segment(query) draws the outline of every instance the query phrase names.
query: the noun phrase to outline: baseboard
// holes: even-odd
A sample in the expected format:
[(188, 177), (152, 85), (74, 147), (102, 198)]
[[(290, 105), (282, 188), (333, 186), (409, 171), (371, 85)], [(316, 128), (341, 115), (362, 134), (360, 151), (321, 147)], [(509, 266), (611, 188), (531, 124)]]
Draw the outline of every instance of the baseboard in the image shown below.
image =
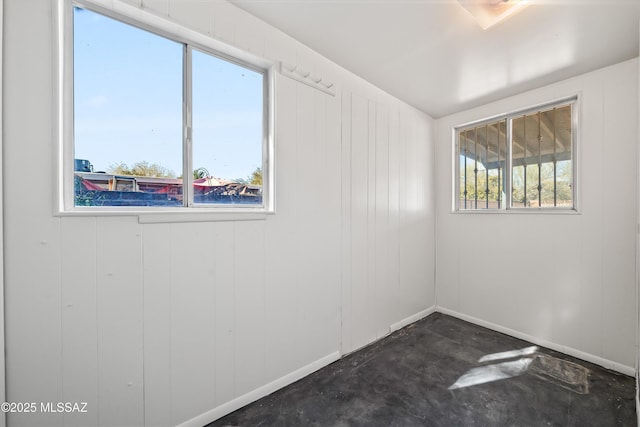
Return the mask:
[(494, 330), (499, 332), (543, 346), (586, 361), (590, 362), (620, 373), (631, 376), (635, 376), (636, 372), (635, 368), (631, 367), (606, 359), (569, 347), (555, 343), (505, 327), (471, 316), (464, 314), (442, 307), (437, 307), (435, 311), (448, 315)]
[(400, 321), (395, 323), (390, 326), (390, 333), (394, 332), (402, 328), (423, 318), (428, 316), (436, 311), (436, 306), (432, 306), (428, 308), (419, 312)]
[(636, 409), (638, 425), (640, 425), (640, 380), (638, 371), (637, 369), (635, 374), (636, 378), (636, 393), (635, 397), (636, 401)]
[[(216, 420), (230, 413), (278, 390), (340, 359), (341, 355), (338, 350), (301, 368), (247, 393), (193, 418), (178, 425), (180, 427), (200, 427)], [(390, 333), (394, 332), (431, 314), (436, 311), (436, 307), (433, 306), (412, 315), (393, 324), (389, 327)]]
[(232, 412), (276, 391), (340, 359), (340, 353), (336, 351), (301, 368), (234, 399), (178, 425), (180, 427), (201, 427), (218, 419)]

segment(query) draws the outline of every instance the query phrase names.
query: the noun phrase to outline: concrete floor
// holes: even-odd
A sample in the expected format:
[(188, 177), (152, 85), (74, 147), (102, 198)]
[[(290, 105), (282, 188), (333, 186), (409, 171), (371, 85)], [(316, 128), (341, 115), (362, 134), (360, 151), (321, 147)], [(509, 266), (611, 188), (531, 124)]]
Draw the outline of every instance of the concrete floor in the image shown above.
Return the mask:
[(529, 426), (637, 426), (634, 379), (554, 351), (441, 314), (435, 313), (295, 383), (214, 422), (209, 427), (230, 426)]

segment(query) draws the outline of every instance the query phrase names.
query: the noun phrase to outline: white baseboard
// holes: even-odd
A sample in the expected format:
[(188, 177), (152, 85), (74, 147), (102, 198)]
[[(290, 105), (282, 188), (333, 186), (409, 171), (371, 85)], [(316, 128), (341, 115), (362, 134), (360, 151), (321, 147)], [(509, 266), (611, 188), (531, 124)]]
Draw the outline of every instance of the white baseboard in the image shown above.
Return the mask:
[[(442, 307), (432, 306), (391, 325), (390, 334), (435, 312), (439, 312), (448, 315), (521, 339), (555, 350), (630, 376), (636, 376), (636, 369), (628, 366), (565, 346), (545, 340), (508, 328)], [(213, 409), (180, 424), (179, 427), (201, 427), (278, 390), (340, 359), (341, 355), (338, 350), (301, 368), (219, 406)]]
[(400, 321), (395, 323), (390, 326), (390, 333), (394, 332), (429, 315), (436, 311), (436, 307), (432, 306)]
[[(341, 355), (338, 350), (301, 368), (247, 393), (193, 418), (186, 421), (178, 425), (178, 427), (200, 427), (216, 420), (230, 413), (278, 390), (340, 359)], [(432, 306), (391, 325), (389, 328), (390, 333), (394, 332), (431, 314), (436, 311), (436, 307)]]
[(563, 353), (601, 366), (626, 375), (635, 376), (635, 368), (628, 366), (566, 346), (555, 343), (505, 327), (442, 307), (437, 307), (436, 311), (488, 328), (493, 330), (549, 348)]
[(340, 359), (340, 353), (336, 351), (301, 368), (247, 393), (193, 418), (178, 425), (180, 427), (201, 427), (218, 419), (234, 411), (278, 390)]
[(638, 425), (640, 425), (640, 379), (638, 371), (636, 369), (635, 377), (636, 375), (636, 393), (635, 397), (636, 403), (636, 409)]

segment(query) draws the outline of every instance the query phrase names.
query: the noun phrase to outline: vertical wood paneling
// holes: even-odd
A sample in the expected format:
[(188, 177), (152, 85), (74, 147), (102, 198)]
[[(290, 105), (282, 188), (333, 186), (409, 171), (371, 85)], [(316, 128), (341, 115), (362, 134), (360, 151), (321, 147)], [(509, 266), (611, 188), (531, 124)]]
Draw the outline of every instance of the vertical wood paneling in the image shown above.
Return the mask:
[(563, 223), (561, 227), (565, 233), (566, 238), (556, 242), (554, 246), (554, 266), (553, 273), (555, 280), (552, 298), (553, 304), (553, 317), (557, 319), (558, 326), (565, 324), (566, 328), (558, 327), (554, 328), (552, 342), (565, 342), (570, 348), (583, 348), (589, 353), (594, 355), (597, 351), (597, 347), (590, 338), (591, 331), (581, 326), (584, 319), (588, 319), (589, 313), (585, 306), (582, 289), (584, 282), (581, 276), (572, 272), (580, 271), (581, 252), (574, 250), (573, 245), (581, 240), (581, 230), (580, 221), (575, 222), (570, 218), (565, 217), (558, 220)]
[[(34, 402), (60, 401), (63, 395), (62, 372), (63, 358), (61, 320), (61, 293), (60, 278), (59, 225), (58, 219), (39, 220), (34, 214), (22, 213), (16, 217), (10, 210), (3, 215), (6, 222), (5, 238), (8, 243), (4, 258), (7, 287), (5, 293), (7, 383), (7, 400), (13, 402)], [(40, 412), (34, 414), (28, 413), (10, 413), (7, 417), (7, 425), (26, 426), (57, 426), (63, 423), (62, 413), (53, 415)], [(8, 200), (19, 200), (24, 196), (7, 191)], [(12, 225), (20, 223), (23, 219), (31, 223), (29, 227), (20, 228)]]
[[(434, 303), (429, 294), (431, 246), (427, 190), (437, 183), (425, 172), (437, 164), (439, 218), (438, 271), (453, 271), (438, 278), (443, 303), (545, 336), (575, 338), (577, 348), (628, 364), (633, 319), (630, 236), (635, 233), (635, 220), (611, 207), (625, 209), (624, 190), (614, 184), (628, 181), (638, 166), (620, 162), (615, 147), (629, 153), (638, 133), (627, 128), (638, 105), (626, 99), (637, 83), (628, 82), (630, 70), (592, 75), (571, 86), (571, 92), (583, 90), (583, 117), (581, 145), (583, 213), (579, 217), (511, 218), (467, 217), (450, 214), (450, 127), (442, 127), (438, 160), (425, 160), (430, 120), (340, 69), (274, 29), (262, 25), (230, 3), (165, 0), (125, 0), (242, 48), (294, 63), (297, 58), (343, 85), (341, 95), (333, 98), (278, 76), (277, 89), (277, 214), (262, 222), (138, 225), (135, 218), (51, 218), (51, 188), (42, 185), (42, 176), (53, 176), (51, 142), (51, 1), (5, 2), (5, 86), (4, 175), (21, 177), (21, 187), (5, 187), (7, 400), (56, 401), (83, 395), (92, 402), (86, 423), (107, 425), (176, 424), (314, 361), (341, 338), (342, 351), (348, 352), (382, 335), (389, 322), (398, 321)], [(519, 237), (534, 248), (524, 249), (554, 267), (521, 280), (512, 280), (528, 267), (520, 245), (513, 242), (490, 253), (479, 243)], [(83, 424), (79, 418), (38, 414), (9, 416), (9, 425)], [(573, 244), (549, 251), (535, 241), (538, 236), (562, 235)], [(507, 273), (494, 280), (488, 263), (502, 257)], [(19, 174), (23, 158), (30, 158), (39, 175)], [(518, 103), (540, 102), (540, 95), (518, 97)], [(580, 278), (559, 292), (566, 274)], [(571, 261), (557, 261), (566, 250), (575, 253)], [(548, 100), (567, 89), (547, 89)], [(330, 330), (342, 321), (341, 335)]]
[[(296, 63), (296, 55), (297, 55), (295, 46), (296, 44), (293, 39), (283, 33), (273, 29), (268, 37), (265, 38), (265, 57), (275, 62), (282, 61), (291, 64)], [(276, 78), (281, 81), (291, 80), (283, 77), (280, 74), (276, 73)], [(277, 85), (278, 94), (280, 94), (281, 88)], [(278, 132), (278, 127), (276, 127), (276, 132)], [(276, 103), (280, 103), (279, 102), (276, 98)], [(280, 121), (277, 117), (276, 120)]]
[(109, 425), (144, 425), (143, 373), (143, 305), (141, 227), (134, 218), (98, 218), (96, 238), (97, 244), (97, 296), (98, 386), (98, 424)]
[[(5, 308), (4, 291), (5, 287), (4, 280), (5, 275), (4, 270), (4, 261), (0, 263), (0, 401), (6, 401), (6, 368), (5, 359), (6, 355), (5, 338)], [(0, 259), (4, 260), (4, 207), (3, 203), (4, 197), (4, 188), (3, 157), (2, 151), (0, 149)], [(3, 36), (4, 30), (3, 17), (4, 1), (0, 0), (0, 64), (4, 64), (3, 43)], [(4, 146), (2, 134), (4, 127), (2, 121), (4, 115), (2, 105), (0, 105), (0, 147)], [(6, 427), (6, 414), (0, 415), (0, 427)], [(0, 85), (0, 99), (4, 99), (2, 92), (2, 85)], [(0, 68), (0, 81), (3, 81), (2, 72), (2, 68)]]
[[(433, 162), (432, 147), (428, 142), (433, 131), (433, 126), (423, 126), (418, 128), (416, 139), (417, 144), (416, 149), (416, 162), (417, 166), (416, 173), (416, 187), (417, 209), (418, 211), (429, 215), (428, 219), (432, 219), (433, 209), (433, 204), (432, 200), (434, 189), (424, 183), (432, 182), (435, 177), (433, 174), (434, 169), (430, 166)], [(431, 221), (424, 221), (423, 227), (431, 225)]]
[(214, 36), (215, 8), (215, 2), (211, 2), (198, 0), (185, 0), (175, 1), (171, 0), (169, 4), (169, 16), (172, 20), (199, 32), (210, 36)]
[(296, 161), (297, 179), (296, 198), (298, 202), (296, 209), (296, 219), (293, 225), (296, 230), (295, 246), (298, 248), (292, 260), (296, 266), (296, 287), (295, 291), (297, 304), (296, 311), (297, 324), (292, 328), (294, 334), (297, 338), (296, 342), (301, 348), (297, 355), (296, 365), (304, 366), (304, 360), (309, 360), (311, 350), (313, 346), (309, 343), (312, 339), (305, 333), (314, 323), (315, 300), (313, 302), (313, 291), (318, 285), (316, 273), (316, 261), (315, 256), (319, 242), (314, 240), (314, 225), (316, 221), (319, 194), (315, 192), (314, 176), (318, 168), (315, 156), (315, 104), (314, 100), (315, 90), (306, 85), (297, 83), (296, 88)]
[(341, 177), (341, 220), (341, 292), (342, 296), (341, 311), (341, 353), (350, 353), (355, 347), (352, 336), (353, 323), (352, 292), (352, 246), (351, 227), (352, 209), (351, 205), (352, 191), (351, 166), (352, 152), (352, 93), (343, 91), (341, 98), (342, 102), (341, 115), (341, 154), (342, 158)]
[(604, 213), (601, 206), (604, 191), (603, 180), (604, 139), (603, 102), (603, 82), (595, 75), (585, 77), (583, 84), (583, 95), (581, 105), (582, 120), (580, 128), (581, 142), (578, 152), (581, 172), (579, 185), (582, 229), (579, 247), (575, 249), (581, 253), (581, 266), (589, 266), (588, 270), (581, 270), (573, 274), (579, 274), (583, 281), (580, 297), (586, 315), (583, 319), (583, 327), (591, 331), (589, 339), (579, 348), (589, 348), (595, 351), (595, 354), (602, 355), (603, 349), (603, 313), (602, 301), (604, 289), (603, 284), (605, 279), (602, 261), (602, 244), (604, 237)]
[(375, 339), (375, 328), (372, 324), (369, 314), (371, 304), (373, 300), (369, 279), (369, 222), (373, 219), (369, 218), (369, 152), (369, 101), (353, 93), (352, 98), (351, 149), (351, 280), (352, 339), (355, 348), (359, 348)]
[(435, 231), (436, 227), (435, 220), (435, 181), (436, 177), (434, 165), (435, 159), (432, 141), (435, 130), (433, 123), (429, 123), (420, 127), (418, 138), (418, 148), (416, 156), (418, 164), (417, 189), (419, 220), (424, 238), (421, 241), (421, 247), (418, 266), (419, 266), (420, 289), (424, 292), (425, 302), (436, 305), (435, 296)]
[[(433, 305), (435, 297), (433, 290), (433, 263), (427, 258), (433, 255), (433, 218), (428, 219), (425, 197), (421, 192), (424, 186), (430, 186), (429, 173), (420, 170), (430, 170), (432, 160), (428, 155), (431, 128), (427, 122), (421, 121), (419, 115), (411, 110), (399, 110), (395, 104), (390, 106), (378, 100), (371, 100), (352, 93), (350, 103), (343, 102), (343, 162), (345, 162), (345, 141), (350, 142), (348, 178), (351, 184), (346, 186), (343, 172), (343, 192), (348, 190), (349, 196), (343, 193), (343, 202), (349, 205), (349, 241), (343, 239), (343, 253), (348, 247), (350, 262), (343, 264), (343, 286), (347, 266), (349, 274), (348, 292), (343, 289), (343, 314), (349, 309), (349, 325), (343, 315), (343, 339), (350, 333), (351, 349), (355, 349), (388, 333), (390, 326)], [(349, 108), (350, 114), (345, 113), (345, 108)]]
[(399, 301), (401, 300), (400, 289), (400, 245), (399, 241), (400, 223), (400, 176), (401, 172), (400, 157), (399, 112), (395, 109), (390, 111), (389, 124), (389, 230), (389, 236), (388, 247), (389, 255), (388, 259), (389, 269), (389, 281), (388, 285), (391, 293), (391, 300), (390, 314), (394, 320), (402, 319)]
[(399, 192), (399, 219), (398, 240), (399, 262), (399, 284), (398, 291), (399, 313), (404, 319), (408, 314), (405, 305), (409, 299), (413, 298), (411, 291), (411, 286), (413, 273), (410, 269), (411, 267), (412, 249), (409, 244), (414, 234), (414, 232), (411, 222), (412, 218), (411, 212), (412, 194), (410, 190), (411, 186), (412, 171), (411, 164), (412, 161), (411, 156), (412, 145), (410, 124), (407, 120), (406, 114), (400, 109), (398, 120), (399, 125), (398, 134)]
[[(637, 165), (635, 161), (637, 138), (637, 61), (633, 60), (542, 88), (490, 105), (438, 120), (437, 176), (449, 176), (451, 172), (451, 127), (507, 110), (520, 108), (579, 93), (578, 159), (580, 172), (577, 178), (580, 206), (580, 215), (480, 215), (450, 214), (451, 181), (439, 181), (436, 188), (438, 211), (437, 272), (438, 305), (472, 317), (514, 330), (551, 344), (558, 348), (629, 367), (634, 364), (635, 286), (635, 206), (627, 187), (614, 184), (636, 182)], [(499, 275), (489, 265), (499, 259)], [(620, 152), (631, 154), (621, 159)]]
[(417, 246), (414, 255), (415, 265), (415, 286), (416, 296), (409, 306), (410, 313), (428, 307), (436, 306), (435, 295), (435, 214), (434, 189), (436, 180), (434, 150), (432, 142), (434, 131), (433, 121), (426, 122), (419, 120), (423, 114), (411, 108), (411, 116), (416, 129), (415, 136), (415, 188), (416, 196), (414, 222), (419, 230), (416, 236)]
[(376, 298), (374, 309), (377, 314), (378, 322), (376, 333), (379, 338), (389, 332), (389, 326), (397, 320), (393, 318), (393, 284), (389, 272), (390, 248), (389, 244), (391, 235), (389, 223), (389, 194), (390, 188), (389, 181), (389, 110), (380, 104), (376, 110), (375, 125), (375, 132), (376, 136), (375, 147), (376, 156), (374, 165), (375, 181), (375, 216), (373, 269), (373, 279), (376, 290)]
[[(311, 89), (309, 93), (311, 97), (310, 102), (312, 124), (307, 153), (310, 157), (298, 165), (309, 174), (306, 188), (312, 188), (313, 199), (307, 205), (310, 210), (304, 213), (307, 225), (301, 230), (305, 238), (303, 245), (308, 247), (308, 251), (304, 251), (305, 278), (301, 282), (306, 284), (301, 295), (304, 301), (303, 306), (304, 329), (302, 345), (306, 350), (306, 360), (316, 360), (336, 350), (335, 344), (332, 339), (332, 331), (330, 327), (334, 320), (328, 316), (337, 314), (332, 310), (340, 296), (333, 292), (334, 284), (330, 282), (327, 272), (333, 268), (328, 262), (330, 258), (328, 255), (333, 248), (332, 242), (329, 241), (330, 231), (327, 227), (329, 223), (323, 220), (329, 218), (327, 211), (328, 193), (335, 190), (331, 186), (331, 178), (327, 176), (326, 166), (327, 162), (326, 154), (327, 142), (326, 138), (327, 124), (326, 104), (327, 94)], [(297, 128), (301, 129), (302, 122)]]
[[(606, 147), (604, 151), (603, 166), (606, 171), (617, 171), (614, 173), (605, 174), (603, 178), (605, 187), (603, 198), (603, 207), (616, 206), (615, 221), (611, 221), (609, 214), (605, 211), (603, 253), (604, 275), (608, 280), (620, 284), (614, 293), (605, 288), (603, 295), (603, 306), (605, 314), (617, 309), (632, 314), (636, 309), (634, 298), (628, 297), (635, 294), (635, 257), (618, 254), (632, 254), (635, 250), (635, 234), (637, 233), (635, 199), (630, 193), (611, 190), (619, 186), (620, 182), (632, 183), (636, 180), (638, 143), (637, 126), (621, 126), (620, 123), (634, 123), (637, 117), (638, 103), (637, 91), (628, 90), (637, 82), (638, 68), (636, 63), (628, 63), (624, 66), (611, 71), (611, 78), (604, 83), (603, 121), (605, 138), (603, 143)], [(612, 316), (604, 316), (603, 347), (605, 359), (620, 354), (626, 355), (623, 363), (628, 366), (633, 366), (635, 362), (634, 352), (635, 322), (625, 322), (621, 324)], [(628, 153), (623, 157), (618, 153)]]
[(214, 303), (213, 309), (215, 329), (211, 331), (205, 331), (206, 340), (210, 338), (214, 340), (215, 362), (215, 402), (216, 406), (226, 402), (237, 396), (235, 381), (236, 362), (235, 355), (235, 319), (236, 315), (235, 292), (235, 230), (231, 223), (215, 223), (213, 227), (213, 231), (211, 243), (213, 247), (212, 256), (215, 261), (215, 277), (214, 284), (215, 288)]
[(342, 171), (341, 120), (341, 100), (339, 91), (337, 96), (333, 97), (323, 95), (325, 100), (326, 118), (326, 128), (325, 165), (321, 172), (321, 180), (319, 185), (323, 187), (327, 193), (323, 217), (319, 220), (326, 225), (324, 237), (327, 244), (324, 255), (326, 260), (319, 265), (325, 275), (325, 286), (327, 290), (327, 301), (328, 307), (323, 314), (327, 337), (327, 345), (331, 347), (332, 351), (340, 350), (342, 293), (341, 288), (341, 266), (342, 198), (341, 175)]
[(235, 41), (235, 27), (236, 17), (239, 12), (237, 8), (225, 1), (221, 1), (219, 2), (213, 2), (215, 9), (215, 19), (214, 24), (215, 38), (226, 42), (233, 45)]
[(98, 351), (96, 313), (97, 306), (96, 289), (96, 218), (71, 219), (66, 218), (61, 221), (61, 235), (60, 252), (67, 255), (61, 258), (61, 277), (62, 329), (63, 362), (62, 366), (63, 402), (87, 402), (87, 413), (70, 413), (64, 415), (64, 426), (89, 426), (98, 424)]
[(171, 374), (172, 370), (171, 351), (171, 325), (172, 313), (171, 309), (172, 261), (171, 229), (161, 224), (148, 224), (143, 227), (143, 239), (144, 333), (144, 380), (145, 426), (168, 426), (172, 425), (172, 392)]
[[(535, 245), (531, 245), (527, 250), (527, 257), (518, 257), (517, 261), (513, 261), (511, 268), (515, 271), (527, 272), (519, 278), (522, 285), (517, 300), (512, 302), (519, 314), (514, 324), (517, 329), (546, 340), (551, 340), (554, 320), (552, 314), (553, 305), (547, 303), (555, 283), (555, 278), (549, 276), (550, 271), (549, 267), (553, 265), (554, 250)], [(514, 252), (520, 249), (518, 242), (531, 242), (535, 241), (546, 242), (553, 242), (554, 232), (548, 227), (544, 227), (544, 222), (534, 217), (527, 228), (519, 231), (519, 237), (510, 246)], [(485, 264), (477, 269), (484, 282), (490, 281), (491, 270)], [(531, 260), (535, 260), (535, 264), (540, 268), (531, 268)], [(477, 253), (481, 253), (485, 246), (476, 247)]]
[(365, 327), (366, 340), (370, 335), (376, 339), (388, 332), (388, 325), (385, 325), (384, 316), (376, 314), (377, 302), (381, 296), (377, 287), (378, 283), (375, 276), (376, 234), (376, 166), (376, 142), (377, 138), (376, 129), (376, 102), (369, 100), (368, 104), (366, 157), (367, 161), (367, 185), (366, 189), (367, 197), (366, 205), (367, 227), (367, 234), (365, 242), (366, 246), (367, 265), (366, 276), (366, 301), (365, 315), (363, 319)]
[(172, 402), (175, 408), (173, 415), (176, 421), (184, 421), (204, 412), (211, 407), (215, 399), (215, 349), (214, 345), (215, 315), (214, 281), (216, 272), (215, 243), (212, 239), (211, 225), (205, 223), (171, 224), (170, 264), (171, 268), (171, 343), (172, 355), (171, 378)]
[(404, 293), (405, 301), (403, 305), (406, 312), (404, 317), (410, 316), (432, 305), (434, 300), (433, 291), (434, 286), (433, 277), (433, 237), (431, 232), (433, 228), (433, 218), (429, 216), (425, 200), (429, 185), (432, 182), (426, 172), (433, 169), (427, 153), (431, 149), (428, 144), (430, 131), (430, 125), (420, 121), (420, 114), (411, 108), (403, 107), (406, 123), (405, 127), (409, 128), (410, 153), (408, 170), (410, 174), (408, 194), (411, 194), (411, 202), (408, 207), (410, 223), (406, 224), (408, 233), (406, 235), (407, 243), (402, 246), (408, 246), (407, 257), (402, 258), (409, 262), (407, 270), (411, 275), (409, 292)]
[(269, 37), (271, 31), (267, 25), (262, 21), (250, 14), (243, 13), (238, 15), (236, 22), (235, 45), (246, 51), (250, 52), (259, 56), (264, 57), (266, 53), (266, 41)]
[(265, 352), (266, 344), (265, 333), (266, 329), (265, 318), (264, 247), (264, 223), (251, 221), (234, 223), (235, 235), (235, 262), (233, 266), (235, 279), (235, 385), (237, 395), (242, 395), (264, 384), (265, 374)]
[(336, 158), (338, 138), (335, 119), (337, 111), (332, 114), (328, 108), (340, 105), (332, 102), (335, 98), (315, 90), (314, 95), (314, 152), (312, 188), (316, 189), (316, 199), (311, 218), (315, 225), (311, 227), (310, 242), (318, 242), (312, 246), (314, 262), (309, 272), (314, 280), (307, 296), (310, 306), (310, 322), (306, 336), (310, 359), (315, 360), (338, 350), (339, 310), (340, 305), (339, 278), (339, 259), (336, 255), (340, 249), (339, 223), (340, 181), (340, 165)]
[[(271, 59), (298, 63), (336, 82), (338, 95), (330, 96), (277, 74), (276, 213), (261, 221), (138, 225), (137, 217), (51, 217), (51, 189), (42, 186), (42, 175), (25, 175), (21, 181), (34, 192), (26, 199), (22, 188), (11, 187), (5, 192), (7, 308), (7, 387), (9, 400), (88, 401), (89, 414), (9, 416), (9, 425), (173, 425), (184, 422), (341, 350), (347, 353), (381, 336), (408, 311), (399, 293), (401, 211), (399, 178), (406, 173), (399, 147), (402, 124), (395, 100), (319, 56), (296, 41), (252, 17), (229, 3), (169, 0), (123, 0), (132, 5)], [(53, 176), (50, 131), (52, 86), (50, 64), (51, 2), (30, 2), (29, 14), (18, 0), (7, 4), (12, 40), (23, 40), (21, 44), (9, 43), (6, 79), (12, 82), (5, 91), (8, 118), (5, 173), (14, 177), (21, 159), (40, 153), (32, 161), (43, 175)], [(416, 115), (419, 128), (431, 119)], [(40, 126), (25, 126), (26, 117)], [(24, 57), (25, 46), (32, 54)]]
[[(278, 167), (276, 178), (276, 214), (266, 223), (266, 274), (266, 282), (269, 288), (265, 298), (267, 323), (271, 326), (266, 332), (268, 341), (272, 344), (265, 349), (265, 358), (267, 368), (267, 379), (272, 380), (281, 377), (290, 371), (292, 366), (296, 366), (296, 352), (283, 352), (287, 348), (296, 348), (296, 335), (292, 333), (293, 326), (298, 322), (296, 316), (297, 311), (291, 308), (297, 306), (296, 294), (297, 280), (294, 260), (298, 249), (295, 245), (291, 244), (297, 237), (296, 229), (292, 225), (296, 222), (297, 167)], [(296, 95), (297, 85), (295, 81), (278, 75), (278, 95), (276, 99), (277, 121), (276, 132), (276, 161), (278, 165), (295, 165), (297, 161), (297, 100)]]
[[(13, 402), (36, 402), (59, 401), (63, 398), (62, 369), (63, 364), (60, 262), (60, 219), (51, 217), (51, 196), (48, 178), (52, 177), (51, 106), (50, 64), (51, 2), (35, 2), (5, 1), (3, 5), (3, 145), (2, 149), (4, 185), (3, 191), (5, 310), (6, 400)], [(57, 426), (63, 423), (62, 414), (39, 413), (7, 414), (7, 426)], [(28, 158), (28, 172), (24, 169)]]

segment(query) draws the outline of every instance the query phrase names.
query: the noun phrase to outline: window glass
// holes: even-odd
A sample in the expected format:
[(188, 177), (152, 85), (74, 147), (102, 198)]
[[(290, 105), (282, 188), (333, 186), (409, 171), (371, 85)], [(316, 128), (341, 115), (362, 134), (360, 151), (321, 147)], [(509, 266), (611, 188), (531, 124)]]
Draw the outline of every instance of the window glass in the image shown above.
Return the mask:
[[(574, 102), (570, 102), (522, 114), (508, 115), (498, 120), (458, 129), (457, 134), (459, 163), (458, 170), (458, 210), (526, 208), (575, 208), (574, 196), (573, 111)], [(511, 193), (507, 194), (507, 181), (511, 186)]]
[(181, 205), (181, 182), (178, 178), (182, 170), (182, 46), (172, 41), (85, 9), (74, 8), (74, 141), (76, 172), (75, 204), (108, 206), (133, 205)]
[(506, 142), (505, 133), (507, 121), (503, 120), (468, 129), (459, 133), (460, 185), (460, 209), (498, 209), (502, 207), (504, 199), (504, 168), (506, 160)]
[(227, 204), (231, 203), (254, 204), (262, 204), (262, 155), (263, 133), (263, 74), (221, 59), (197, 50), (192, 50), (193, 146), (194, 186), (194, 202)]
[(554, 108), (520, 116), (513, 119), (512, 148), (513, 152), (512, 197), (512, 207), (573, 207), (572, 181), (572, 131), (571, 104), (557, 108)]
[[(219, 53), (197, 35), (162, 29), (161, 35), (153, 33), (153, 26), (124, 18), (127, 23), (80, 6), (73, 6), (73, 65), (68, 90), (73, 92), (73, 120), (66, 121), (64, 126), (73, 126), (73, 143), (62, 143), (65, 148), (73, 148), (73, 207), (97, 206), (196, 207), (226, 206), (267, 207), (263, 201), (263, 170), (268, 164), (266, 93), (267, 72), (263, 61), (255, 59), (259, 66)], [(70, 174), (65, 181), (65, 204), (70, 205)], [(173, 33), (180, 42), (169, 39)]]

